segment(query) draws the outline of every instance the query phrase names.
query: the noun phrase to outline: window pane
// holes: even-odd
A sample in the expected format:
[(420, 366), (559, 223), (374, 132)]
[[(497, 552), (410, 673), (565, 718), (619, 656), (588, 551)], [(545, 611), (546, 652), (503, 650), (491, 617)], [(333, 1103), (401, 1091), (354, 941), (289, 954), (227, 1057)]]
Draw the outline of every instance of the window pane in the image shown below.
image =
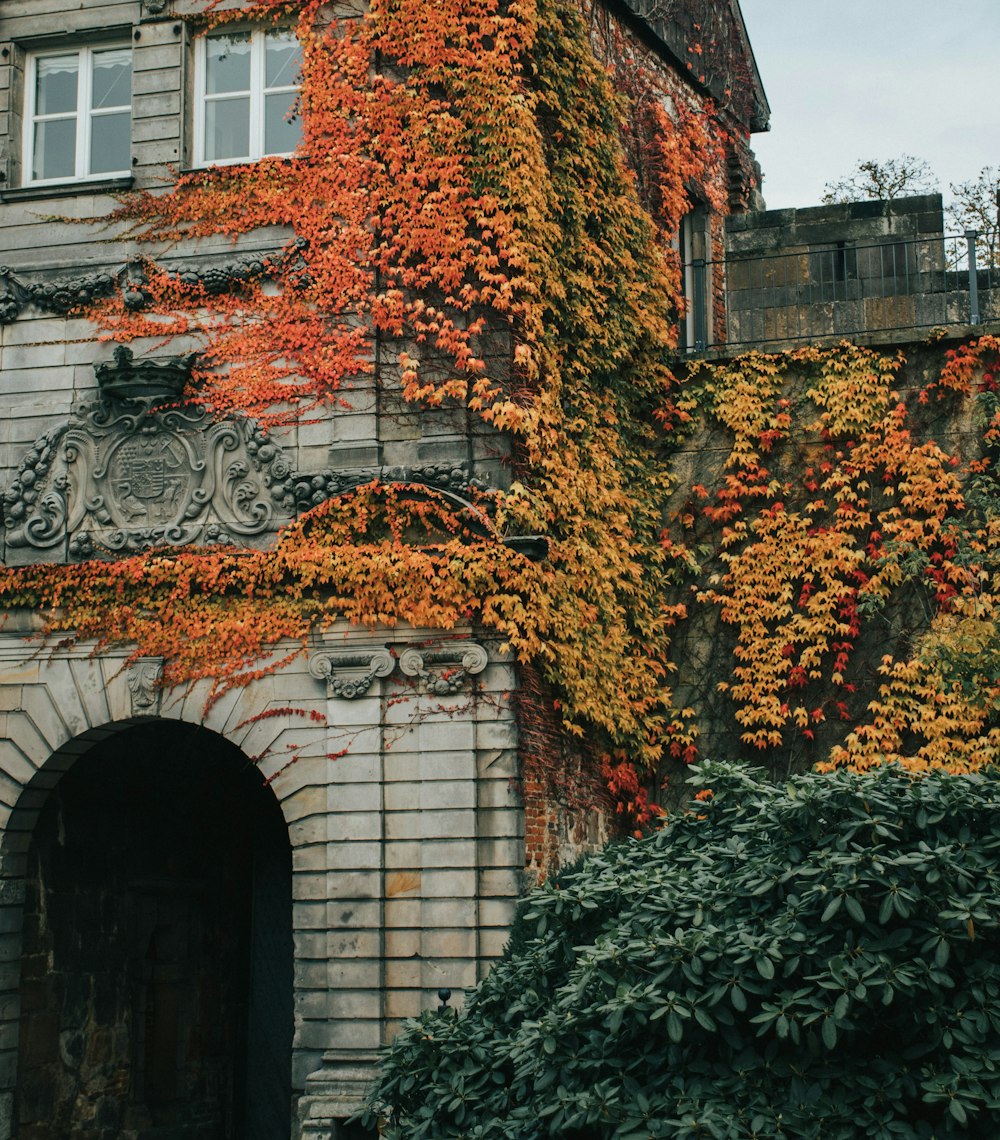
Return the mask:
[(267, 33), (265, 44), (265, 84), (266, 88), (295, 86), (298, 82), (301, 63), (301, 45), (293, 34), (286, 32)]
[(265, 134), (264, 149), (266, 154), (281, 154), (293, 151), (302, 139), (298, 121), (289, 121), (288, 116), (294, 97), (285, 93), (265, 96)]
[(246, 32), (214, 36), (207, 38), (206, 53), (206, 89), (208, 94), (249, 91), (250, 87), (250, 34)]
[(44, 121), (35, 124), (32, 179), (37, 180), (72, 177), (75, 173), (75, 154), (76, 120), (71, 118)]
[(205, 107), (205, 161), (218, 161), (237, 158), (248, 158), (250, 154), (249, 143), (249, 98), (235, 98), (209, 101)]
[(91, 154), (89, 174), (97, 174), (115, 172), (128, 172), (130, 167), (130, 113), (126, 111), (109, 114), (95, 115), (91, 121)]
[(131, 52), (127, 48), (94, 52), (93, 59), (92, 100), (91, 105), (94, 109), (129, 106), (131, 98)]
[(78, 65), (78, 55), (41, 58), (37, 60), (36, 104), (35, 114), (40, 115), (74, 112), (77, 106)]

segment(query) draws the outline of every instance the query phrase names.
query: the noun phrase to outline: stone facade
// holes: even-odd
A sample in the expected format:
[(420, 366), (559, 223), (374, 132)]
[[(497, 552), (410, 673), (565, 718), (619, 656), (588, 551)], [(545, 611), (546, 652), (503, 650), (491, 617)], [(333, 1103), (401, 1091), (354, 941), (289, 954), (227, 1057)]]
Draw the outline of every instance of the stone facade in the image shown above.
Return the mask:
[[(465, 638), (430, 647), (413, 633), (375, 639), (350, 630), (319, 640), (309, 658), (224, 697), (206, 711), (204, 690), (162, 694), (151, 685), (159, 663), (147, 660), (125, 669), (121, 654), (88, 655), (87, 648), (40, 657), (23, 642), (23, 630), (7, 629), (0, 650), (0, 700), (4, 711), (0, 761), (3, 975), (0, 1081), (8, 1136), (16, 1081), (20, 942), (28, 852), (38, 814), (65, 772), (109, 739), (149, 724), (198, 726), (207, 739), (226, 740), (256, 767), (287, 823), (290, 848), (295, 1007), (292, 1086), (327, 1090), (304, 1101), (305, 1135), (330, 1135), (316, 1121), (339, 1116), (357, 1088), (340, 1089), (325, 1060), (332, 1052), (336, 1067), (368, 1071), (375, 1051), (400, 1020), (437, 1001), (437, 990), (473, 986), (502, 947), (520, 882), (524, 825), (513, 783), (516, 772), (516, 734), (509, 704), (514, 672), (492, 648)], [(328, 727), (309, 722), (310, 710), (324, 714)]]
[[(179, 694), (158, 688), (160, 662), (148, 659), (123, 669), (123, 654), (79, 650), (41, 654), (23, 638), (35, 624), (29, 614), (0, 633), (0, 754), (2, 1001), (0, 1032), (0, 1136), (55, 1137), (67, 1123), (54, 1106), (48, 1123), (32, 1103), (54, 1098), (79, 1105), (72, 1135), (89, 1137), (205, 1134), (169, 1113), (184, 1089), (184, 1036), (202, 1033), (175, 963), (151, 1013), (150, 996), (78, 1001), (66, 995), (101, 991), (101, 976), (84, 964), (51, 965), (84, 903), (61, 916), (53, 908), (56, 895), (83, 890), (46, 881), (57, 854), (34, 856), (35, 825), (65, 773), (82, 757), (110, 765), (113, 748), (162, 748), (169, 769), (172, 733), (196, 727), (206, 759), (224, 747), (259, 773), (260, 795), (273, 801), (286, 824), (291, 918), (287, 955), (273, 985), (287, 988), (292, 1020), (284, 1059), (293, 1123), (273, 1132), (273, 1106), (254, 1106), (249, 1090), (202, 1098), (211, 1135), (332, 1137), (356, 1107), (377, 1051), (404, 1018), (438, 1003), (437, 991), (473, 986), (503, 946), (524, 864), (524, 820), (518, 785), (513, 666), (473, 632), (327, 630), (305, 656), (206, 708), (203, 687)], [(107, 192), (162, 181), (165, 163), (188, 164), (194, 28), (162, 4), (88, 2), (73, 4), (6, 3), (0, 17), (0, 143), (5, 177), (0, 189), (0, 353), (6, 410), (0, 425), (0, 479), (5, 493), (3, 555), (8, 565), (85, 559), (97, 549), (126, 552), (165, 542), (267, 544), (283, 521), (330, 494), (375, 477), (414, 479), (456, 493), (503, 478), (498, 441), (470, 434), (464, 418), (437, 411), (421, 417), (377, 401), (374, 381), (356, 388), (334, 418), (262, 436), (247, 420), (212, 422), (192, 409), (153, 413), (124, 400), (137, 368), (167, 383), (185, 361), (137, 351), (135, 361), (97, 340), (91, 323), (66, 314), (75, 300), (139, 288), (129, 248), (95, 242), (101, 228), (42, 220), (42, 215), (99, 216), (114, 204)], [(35, 50), (88, 40), (131, 42), (133, 54), (132, 176), (61, 186), (25, 186), (22, 121), (26, 62)], [(218, 284), (264, 271), (266, 257), (288, 235), (270, 233), (234, 252), (227, 244), (177, 252), (176, 269)], [(116, 945), (124, 973), (135, 974), (156, 943), (151, 934), (118, 937), (109, 918), (87, 934)], [(203, 938), (196, 920), (173, 915), (157, 902), (159, 944)], [(48, 1045), (36, 1005), (59, 1005)], [(96, 1043), (130, 1039), (103, 1061)], [(172, 1050), (173, 1062), (154, 1064), (156, 1048)], [(214, 1072), (202, 1045), (197, 1064)]]
[[(0, 1140), (73, 1137), (232, 1136), (328, 1140), (357, 1134), (343, 1122), (357, 1106), (377, 1053), (403, 1020), (476, 983), (502, 949), (524, 875), (540, 875), (608, 837), (609, 827), (596, 775), (565, 749), (548, 694), (478, 631), (332, 629), (315, 635), (310, 647), (263, 678), (211, 701), (205, 685), (181, 692), (160, 688), (161, 662), (93, 646), (38, 648), (38, 616), (25, 612), (6, 621), (0, 640)], [(0, 368), (4, 394), (0, 454), (4, 522), (0, 550), (7, 566), (76, 561), (166, 545), (226, 543), (266, 546), (282, 523), (333, 493), (379, 478), (425, 483), (453, 495), (500, 486), (508, 476), (504, 441), (452, 409), (415, 410), (396, 397), (398, 368), (389, 352), (326, 419), (262, 434), (246, 419), (212, 421), (191, 407), (152, 412), (135, 403), (137, 377), (166, 396), (186, 369), (184, 351), (137, 344), (134, 356), (98, 339), (93, 324), (73, 314), (79, 301), (120, 293), (127, 307), (142, 304), (142, 276), (134, 245), (111, 242), (104, 224), (72, 221), (106, 215), (120, 190), (162, 186), (173, 168), (192, 165), (197, 0), (5, 0), (0, 15)], [(80, 763), (109, 781), (132, 752), (168, 771), (193, 749), (214, 773), (219, 803), (281, 813), (283, 850), (260, 871), (248, 838), (229, 851), (203, 832), (190, 841), (233, 887), (233, 914), (270, 913), (287, 892), (291, 938), (258, 952), (268, 924), (246, 917), (250, 976), (275, 975), (244, 998), (251, 1022), (290, 1019), (286, 1046), (249, 1027), (245, 1075), (236, 1079), (204, 1042), (209, 981), (190, 982), (199, 945), (226, 938), (206, 926), (205, 912), (172, 896), (170, 856), (149, 846), (156, 829), (131, 820), (125, 849), (150, 870), (136, 879), (120, 867), (93, 888), (72, 881), (73, 851), (94, 859), (102, 837), (79, 816), (87, 797), (61, 780)], [(31, 180), (28, 81), (41, 56), (77, 53), (84, 44), (132, 48), (130, 170), (110, 178)], [(172, 252), (171, 269), (221, 291), (233, 279), (267, 275), (267, 260), (291, 235), (264, 231), (234, 250), (223, 237)], [(639, 7), (630, 5), (624, 29), (669, 72), (679, 43), (656, 38)], [(112, 939), (125, 980), (110, 998), (104, 992), (107, 964), (85, 966), (80, 942)], [(274, 1102), (252, 1091), (275, 1068), (294, 1120), (274, 1131)], [(190, 1120), (176, 1106), (199, 1064), (230, 1091), (192, 1093)], [(487, 356), (500, 369), (511, 350), (501, 338)], [(192, 899), (214, 889), (210, 876), (189, 884)], [(767, 118), (763, 93), (755, 79), (754, 114)], [(141, 900), (122, 911), (112, 893)], [(48, 1121), (38, 1104), (59, 1100)], [(141, 810), (157, 810), (147, 787)], [(185, 795), (201, 795), (197, 775)]]

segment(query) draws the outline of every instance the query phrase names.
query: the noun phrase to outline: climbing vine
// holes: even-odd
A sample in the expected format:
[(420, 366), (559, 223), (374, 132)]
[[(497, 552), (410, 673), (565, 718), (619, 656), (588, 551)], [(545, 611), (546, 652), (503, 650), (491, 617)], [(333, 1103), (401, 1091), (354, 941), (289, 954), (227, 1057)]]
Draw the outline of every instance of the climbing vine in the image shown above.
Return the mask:
[[(995, 379), (998, 344), (989, 338), (952, 351), (938, 376), (904, 399), (897, 391), (904, 359), (850, 346), (678, 365), (676, 327), (683, 310), (677, 228), (696, 203), (724, 212), (728, 136), (721, 115), (677, 83), (634, 66), (619, 38), (600, 41), (571, 0), (375, 0), (363, 15), (331, 17), (321, 0), (254, 0), (237, 11), (209, 6), (208, 23), (248, 17), (292, 24), (302, 45), (301, 145), (293, 156), (182, 174), (167, 191), (128, 195), (114, 219), (143, 251), (141, 284), (90, 309), (107, 339), (149, 347), (169, 342), (198, 353), (188, 398), (217, 415), (250, 415), (272, 432), (331, 414), (372, 383), (401, 410), (441, 409), (494, 440), (509, 462), (509, 485), (465, 508), (425, 487), (378, 482), (320, 501), (281, 533), (271, 550), (155, 550), (128, 558), (7, 570), (0, 586), (0, 605), (44, 610), (50, 635), (125, 644), (164, 660), (164, 685), (210, 679), (213, 698), (302, 652), (311, 632), (340, 619), (367, 626), (484, 627), (553, 685), (562, 726), (605, 751), (604, 774), (626, 817), (640, 826), (656, 818), (659, 777), (698, 756), (708, 735), (732, 719), (742, 748), (781, 763), (974, 767), (995, 759), (1000, 681), (993, 635), (1000, 598), (998, 502), (992, 455), (1000, 436)], [(273, 238), (266, 269), (228, 290), (163, 268), (168, 250), (217, 236)], [(923, 428), (931, 410), (965, 402), (980, 408), (983, 447), (961, 457)], [(517, 535), (543, 536), (548, 556), (533, 563), (502, 540)], [(682, 478), (684, 449), (708, 456), (692, 479)]]
[[(403, 406), (463, 411), (510, 441), (510, 485), (491, 499), (492, 517), (467, 513), (423, 488), (374, 484), (317, 506), (288, 528), (271, 551), (154, 551), (127, 559), (8, 571), (2, 589), (4, 605), (35, 605), (49, 614), (49, 632), (130, 644), (165, 659), (165, 684), (210, 677), (215, 693), (258, 676), (271, 645), (302, 646), (309, 631), (339, 618), (371, 626), (405, 622), (432, 630), (478, 622), (556, 684), (562, 725), (573, 733), (595, 728), (641, 763), (656, 764), (676, 715), (669, 688), (669, 633), (685, 606), (665, 603), (662, 586), (676, 571), (659, 538), (670, 478), (660, 434), (683, 418), (669, 361), (680, 300), (670, 245), (690, 180), (702, 185), (719, 180), (720, 132), (678, 101), (667, 112), (641, 97), (642, 143), (653, 155), (660, 223), (643, 209), (625, 155), (636, 100), (618, 96), (592, 51), (585, 19), (567, 0), (376, 0), (364, 15), (331, 19), (320, 1), (255, 0), (237, 12), (216, 10), (209, 19), (292, 20), (302, 45), (301, 146), (294, 156), (183, 174), (167, 192), (138, 193), (125, 198), (115, 219), (144, 252), (140, 297), (115, 297), (93, 310), (107, 338), (149, 347), (169, 341), (198, 353), (189, 397), (217, 414), (250, 414), (272, 431), (334, 410), (372, 377)], [(262, 274), (228, 292), (161, 267), (162, 252), (201, 238), (265, 234), (284, 244)], [(517, 533), (545, 536), (549, 556), (535, 565), (500, 541)]]
[[(778, 356), (748, 356), (728, 365), (694, 365), (692, 395), (732, 439), (713, 494), (697, 485), (688, 531), (712, 535), (717, 568), (697, 594), (735, 634), (729, 675), (714, 678), (732, 707), (744, 746), (804, 762), (864, 768), (891, 760), (912, 768), (973, 769), (997, 760), (996, 590), (997, 484), (991, 451), (997, 426), (995, 393), (996, 339), (985, 337), (945, 353), (943, 364), (929, 382), (901, 392), (903, 359), (844, 344), (832, 350), (805, 349)], [(934, 437), (962, 408), (973, 409), (984, 432), (962, 432), (948, 441)]]

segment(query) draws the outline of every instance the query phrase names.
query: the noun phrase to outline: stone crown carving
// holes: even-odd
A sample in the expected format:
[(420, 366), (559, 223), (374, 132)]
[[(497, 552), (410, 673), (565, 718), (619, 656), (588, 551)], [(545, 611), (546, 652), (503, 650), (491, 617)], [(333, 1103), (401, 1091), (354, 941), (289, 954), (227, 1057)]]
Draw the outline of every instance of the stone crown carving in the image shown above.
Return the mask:
[(389, 677), (397, 667), (403, 677), (412, 679), (422, 690), (432, 695), (447, 695), (456, 693), (465, 688), (472, 677), (484, 671), (489, 661), (488, 653), (482, 645), (471, 641), (444, 642), (432, 647), (405, 646), (396, 650), (380, 647), (351, 650), (319, 650), (309, 658), (309, 671), (315, 678), (326, 682), (328, 696), (354, 700), (367, 694), (376, 678)]
[(195, 353), (163, 360), (147, 359), (136, 362), (132, 350), (119, 344), (114, 350), (112, 362), (105, 362), (94, 365), (101, 396), (113, 402), (140, 400), (179, 400), (190, 378), (192, 366), (196, 358)]

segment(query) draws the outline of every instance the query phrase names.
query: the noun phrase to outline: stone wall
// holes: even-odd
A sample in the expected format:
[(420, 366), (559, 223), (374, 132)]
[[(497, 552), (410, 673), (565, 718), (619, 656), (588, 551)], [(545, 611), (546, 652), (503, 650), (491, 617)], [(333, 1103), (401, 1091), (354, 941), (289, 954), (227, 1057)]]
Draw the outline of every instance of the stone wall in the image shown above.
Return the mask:
[[(678, 587), (672, 601), (685, 604), (686, 614), (671, 632), (671, 685), (675, 707), (692, 709), (698, 759), (740, 760), (763, 768), (778, 780), (824, 761), (858, 724), (869, 722), (865, 710), (885, 679), (878, 669), (885, 654), (902, 661), (910, 659), (917, 636), (928, 626), (933, 609), (921, 595), (921, 588), (902, 580), (875, 614), (866, 616), (851, 639), (847, 690), (830, 683), (829, 654), (817, 655), (816, 687), (809, 690), (811, 706), (821, 706), (823, 717), (808, 724), (808, 735), (791, 728), (781, 734), (781, 744), (758, 748), (744, 742), (745, 727), (735, 717), (742, 704), (723, 686), (736, 683), (734, 669), (749, 663), (737, 655), (738, 616), (727, 622), (720, 617), (721, 601), (710, 598), (712, 589), (726, 596), (727, 556), (751, 544), (758, 526), (777, 501), (779, 510), (808, 518), (822, 535), (826, 518), (821, 483), (855, 444), (826, 438), (815, 426), (819, 415), (807, 394), (817, 383), (817, 369), (813, 361), (789, 359), (779, 390), (763, 399), (764, 408), (789, 409), (789, 426), (780, 439), (760, 449), (760, 464), (771, 493), (747, 494), (731, 518), (711, 521), (702, 512), (723, 502), (716, 495), (742, 468), (733, 462), (733, 434), (721, 421), (702, 415), (671, 461), (677, 489), (671, 504), (669, 524), (696, 553), (698, 569), (693, 580)], [(890, 343), (885, 350), (889, 361), (900, 351), (906, 360), (892, 379), (885, 409), (906, 408), (905, 424), (915, 447), (935, 445), (952, 458), (958, 473), (983, 454), (983, 423), (976, 392), (926, 395), (952, 351), (974, 337), (976, 329), (956, 328), (930, 342)], [(684, 803), (690, 791), (685, 785), (686, 765), (670, 760), (664, 768), (670, 779), (664, 800), (670, 807)], [(789, 617), (807, 612), (800, 579), (789, 583)], [(811, 587), (821, 591), (836, 576), (820, 558)], [(806, 698), (790, 684), (777, 699), (793, 704)], [(897, 500), (878, 500), (880, 488), (872, 491), (872, 513)], [(770, 615), (762, 624), (770, 632), (786, 627)], [(837, 701), (850, 702), (849, 715), (838, 715)], [(911, 501), (900, 495), (900, 509), (905, 512)], [(774, 567), (775, 579), (783, 581), (778, 565)]]
[(931, 194), (887, 201), (870, 201), (749, 213), (730, 217), (726, 224), (726, 287), (729, 318), (727, 340), (734, 344), (808, 340), (900, 329), (964, 324), (969, 320), (968, 282), (960, 263), (965, 244), (945, 241), (941, 195)]

